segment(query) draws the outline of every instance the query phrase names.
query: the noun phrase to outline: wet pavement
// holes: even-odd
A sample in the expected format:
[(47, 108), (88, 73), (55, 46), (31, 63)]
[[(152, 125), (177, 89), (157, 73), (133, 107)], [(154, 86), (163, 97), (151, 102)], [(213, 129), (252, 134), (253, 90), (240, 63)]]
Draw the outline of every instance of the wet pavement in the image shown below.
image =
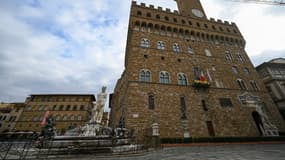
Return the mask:
[(155, 151), (148, 152), (135, 155), (123, 156), (125, 155), (117, 156), (119, 155), (112, 156), (80, 155), (76, 155), (71, 158), (66, 158), (62, 157), (58, 159), (81, 160), (285, 160), (285, 144), (232, 144), (234, 145), (228, 144), (230, 145), (216, 146), (207, 146), (185, 147), (173, 147), (165, 148)]

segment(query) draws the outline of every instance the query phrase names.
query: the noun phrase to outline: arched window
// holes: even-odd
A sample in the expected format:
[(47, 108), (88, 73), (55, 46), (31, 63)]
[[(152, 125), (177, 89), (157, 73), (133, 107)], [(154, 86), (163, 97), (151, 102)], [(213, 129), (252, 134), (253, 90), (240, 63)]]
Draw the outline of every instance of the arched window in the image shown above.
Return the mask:
[(228, 51), (226, 51), (225, 56), (226, 56), (226, 60), (233, 61), (233, 59), (232, 54)]
[(187, 22), (189, 23), (187, 24), (192, 25), (192, 22), (190, 21)]
[(72, 106), (68, 105), (67, 104), (66, 111), (69, 111), (71, 107)]
[(160, 15), (156, 15), (156, 19), (160, 19)]
[(61, 104), (59, 110), (62, 111), (63, 111), (64, 106), (62, 105)]
[(168, 21), (169, 21), (169, 19), (166, 15), (165, 17), (165, 20)]
[(50, 107), (46, 106), (44, 107), (44, 111), (46, 111), (50, 109), (48, 108)]
[(259, 89), (258, 85), (257, 85), (256, 81), (252, 80), (251, 82), (250, 80), (250, 83), (254, 91), (258, 91)]
[(86, 106), (82, 105), (80, 107), (80, 111), (83, 111), (85, 107)]
[(74, 121), (75, 120), (75, 116), (73, 115), (71, 115), (70, 118), (71, 121)]
[(166, 84), (170, 83), (170, 80), (169, 73), (165, 71), (161, 71), (163, 72), (160, 72), (160, 83), (162, 83)]
[(63, 121), (66, 121), (67, 119), (67, 115), (64, 115), (63, 117)]
[(198, 22), (196, 23), (197, 27), (200, 27), (200, 23)]
[(143, 69), (142, 71), (141, 69), (140, 76), (140, 81), (145, 82), (150, 82), (151, 78), (151, 74), (150, 71)]
[(239, 72), (237, 67), (235, 66), (232, 67), (233, 73), (238, 74), (238, 72)]
[(80, 114), (77, 118), (78, 121), (81, 121), (82, 120), (82, 116)]
[(57, 115), (55, 118), (56, 121), (59, 121), (60, 119), (60, 115)]
[(212, 55), (209, 49), (205, 49), (204, 51), (205, 51), (206, 56), (212, 56)]
[(142, 47), (149, 48), (150, 46), (150, 41), (148, 39), (144, 38), (142, 38), (141, 41), (140, 46)]
[(181, 50), (179, 44), (175, 43), (173, 45), (173, 51), (177, 53), (181, 52)]
[(179, 73), (178, 76), (178, 84), (181, 85), (187, 85), (187, 79), (185, 74), (181, 73)]
[(165, 50), (165, 45), (163, 41), (158, 41), (157, 44), (157, 49), (164, 50)]
[(190, 45), (188, 48), (188, 53), (193, 54), (194, 52), (192, 47)]
[(54, 105), (52, 110), (55, 111), (57, 109), (57, 105)]
[(151, 17), (151, 13), (147, 13), (147, 17)]
[(37, 116), (33, 118), (34, 123), (35, 122), (38, 121), (38, 117)]
[(244, 59), (240, 53), (238, 53), (237, 56), (238, 60), (242, 63), (244, 62)]
[(241, 89), (242, 90), (247, 90), (247, 87), (245, 83), (242, 79), (238, 79), (237, 82), (239, 86)]
[(40, 105), (38, 109), (38, 111), (43, 111), (44, 107), (45, 106)]
[(77, 109), (77, 105), (74, 105), (73, 107), (73, 111), (76, 111)]
[(244, 72), (245, 70), (245, 74), (249, 75), (250, 73), (249, 69), (246, 67), (245, 66)]
[(140, 16), (142, 15), (142, 12), (141, 11), (137, 11), (137, 15)]

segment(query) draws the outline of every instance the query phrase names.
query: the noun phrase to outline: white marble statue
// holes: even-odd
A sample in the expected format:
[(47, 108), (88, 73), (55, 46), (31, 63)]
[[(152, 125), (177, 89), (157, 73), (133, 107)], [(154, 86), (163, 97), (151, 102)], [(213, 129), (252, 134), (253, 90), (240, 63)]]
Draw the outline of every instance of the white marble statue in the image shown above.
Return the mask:
[(94, 105), (92, 111), (92, 117), (90, 121), (92, 123), (94, 123), (101, 124), (103, 116), (104, 111), (104, 107), (106, 102), (107, 97), (106, 88), (104, 85), (102, 88), (101, 94), (100, 92), (97, 96), (97, 101), (92, 105)]

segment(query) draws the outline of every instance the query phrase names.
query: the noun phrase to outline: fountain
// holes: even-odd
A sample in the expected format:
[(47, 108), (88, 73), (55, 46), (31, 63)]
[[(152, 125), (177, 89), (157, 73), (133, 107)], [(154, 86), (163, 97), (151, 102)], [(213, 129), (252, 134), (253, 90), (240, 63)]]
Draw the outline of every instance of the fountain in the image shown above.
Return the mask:
[(73, 153), (94, 153), (103, 152), (105, 153), (128, 152), (143, 148), (141, 147), (143, 146), (134, 144), (134, 137), (133, 133), (124, 128), (117, 128), (115, 129), (101, 125), (104, 108), (106, 102), (107, 96), (106, 91), (106, 87), (102, 87), (102, 91), (97, 96), (97, 102), (93, 104), (92, 115), (90, 121), (85, 125), (81, 127), (80, 126), (75, 128), (70, 129), (62, 136), (56, 136), (52, 117), (47, 117), (47, 123), (43, 131), (43, 135), (38, 140), (38, 148), (45, 149), (50, 151), (51, 149), (53, 154), (61, 154), (66, 152)]

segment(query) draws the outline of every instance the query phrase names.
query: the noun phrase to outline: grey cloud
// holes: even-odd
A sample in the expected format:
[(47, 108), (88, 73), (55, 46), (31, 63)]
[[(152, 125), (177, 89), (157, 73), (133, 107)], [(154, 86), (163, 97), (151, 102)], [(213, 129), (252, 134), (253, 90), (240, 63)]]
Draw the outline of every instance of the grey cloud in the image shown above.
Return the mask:
[[(123, 57), (125, 45), (118, 43), (125, 39), (127, 31), (128, 11), (124, 11), (117, 8), (116, 13), (108, 9), (108, 2), (95, 0), (91, 1), (74, 1), (74, 3), (67, 1), (40, 1), (40, 13), (46, 20), (31, 14), (38, 9), (30, 6), (25, 6), (25, 1), (20, 1), (23, 3), (4, 3), (9, 6), (9, 10), (0, 10), (0, 16), (2, 19), (0, 26), (0, 59), (0, 101), (24, 101), (25, 97), (30, 94), (39, 93), (88, 93), (95, 94), (100, 91), (101, 85), (107, 85), (109, 93), (113, 90), (114, 84), (121, 74), (123, 67)], [(106, 19), (117, 18), (117, 25), (102, 26), (99, 33), (94, 29), (84, 22), (96, 19), (103, 14)], [(105, 32), (106, 42), (113, 44), (113, 46), (106, 46), (103, 40), (98, 38), (97, 34)], [(66, 59), (65, 54), (72, 55)], [(120, 19), (124, 13), (126, 18)], [(38, 22), (46, 23), (38, 26)], [(130, 8), (127, 3), (125, 8)], [(61, 32), (66, 35), (60, 36)], [(57, 18), (62, 16), (62, 20)], [(65, 21), (67, 17), (68, 21)]]
[(267, 50), (269, 51), (265, 51), (260, 54), (261, 55), (252, 56), (251, 58), (255, 66), (257, 66), (272, 59), (281, 57), (284, 58), (285, 56), (285, 50), (269, 50), (271, 51)]

